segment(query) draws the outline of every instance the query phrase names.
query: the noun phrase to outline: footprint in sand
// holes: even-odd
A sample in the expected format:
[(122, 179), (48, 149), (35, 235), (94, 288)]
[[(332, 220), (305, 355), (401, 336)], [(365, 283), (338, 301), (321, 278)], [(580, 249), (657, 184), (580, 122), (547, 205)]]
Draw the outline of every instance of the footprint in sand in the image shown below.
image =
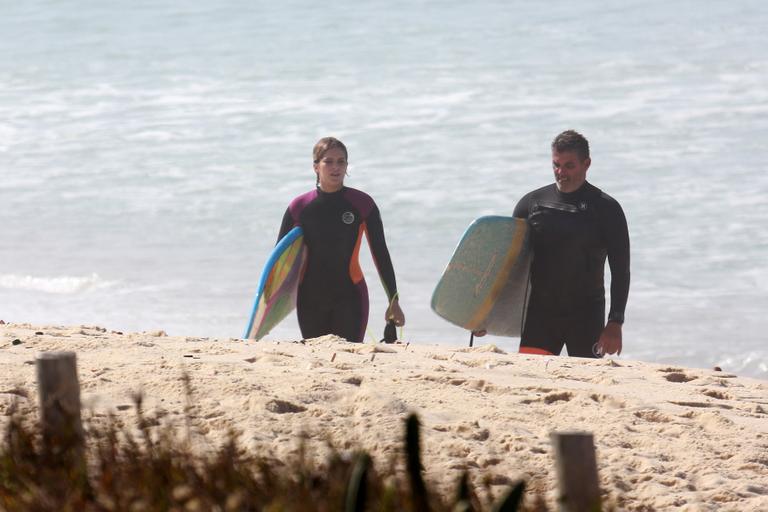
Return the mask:
[(633, 490), (634, 486), (630, 483), (626, 482), (619, 477), (613, 477), (613, 485), (619, 490), (624, 492), (628, 492)]
[(749, 492), (760, 495), (768, 495), (768, 486), (763, 486), (751, 484), (746, 487), (746, 491)]
[(731, 396), (726, 393), (721, 392), (716, 390), (704, 390), (702, 393), (707, 396), (718, 399), (723, 400), (731, 400), (732, 398)]
[(349, 384), (356, 386), (360, 386), (363, 380), (362, 377), (356, 376), (352, 376), (350, 377), (342, 380), (342, 383)]
[(276, 399), (274, 399), (266, 403), (265, 407), (268, 411), (273, 412), (277, 414), (296, 413), (303, 412), (307, 410), (305, 407), (285, 401)]
[(536, 386), (532, 386), (524, 388), (525, 391), (533, 391), (539, 393), (550, 393), (555, 390), (553, 388), (549, 388)]
[(502, 474), (492, 474), (487, 478), (487, 482), (491, 485), (497, 485), (510, 486), (515, 482), (509, 476)]
[(489, 439), (490, 435), (490, 431), (486, 428), (481, 428), (478, 422), (474, 421), (475, 422), (465, 422), (455, 426), (451, 429), (453, 430), (464, 438), (477, 441), (485, 441)]
[(529, 404), (537, 402), (542, 401), (547, 404), (552, 404), (561, 401), (569, 401), (574, 397), (573, 393), (569, 392), (562, 392), (558, 393), (551, 393), (541, 398), (538, 397), (534, 399), (525, 399), (520, 402), (523, 404)]
[(667, 416), (659, 411), (654, 409), (646, 409), (634, 413), (635, 416), (646, 421), (654, 423), (668, 423), (672, 420)]
[(0, 394), (4, 394), (13, 395), (18, 397), (27, 398), (29, 397), (29, 393), (26, 390), (19, 387), (15, 387), (5, 390), (0, 390)]
[(536, 398), (526, 398), (520, 402), (524, 404), (529, 404), (540, 401), (541, 397), (539, 395), (543, 393), (551, 393), (555, 389), (542, 387), (534, 386), (523, 388), (522, 393), (515, 393), (518, 394), (522, 394), (528, 396), (532, 392), (536, 394)]
[(676, 405), (687, 407), (706, 408), (719, 408), (729, 410), (734, 408), (730, 405), (724, 404), (717, 404), (709, 402), (682, 401), (669, 401), (669, 403)]
[(626, 403), (625, 401), (609, 395), (599, 394), (591, 394), (590, 397), (593, 401), (610, 406), (615, 408), (622, 409), (626, 407)]
[(548, 395), (544, 397), (544, 402), (547, 404), (551, 404), (560, 401), (570, 401), (573, 397), (573, 393), (569, 392), (563, 392), (559, 393), (553, 393)]
[(671, 371), (673, 372), (668, 373), (664, 377), (667, 381), (677, 383), (684, 383), (689, 382), (696, 379), (697, 377), (687, 375), (682, 372)]
[(245, 358), (244, 361), (250, 363), (258, 363), (266, 365), (279, 366), (288, 366), (292, 364), (292, 362), (286, 359), (296, 357), (292, 355), (280, 352), (264, 352), (263, 354)]
[[(768, 455), (757, 455), (757, 456), (747, 459), (747, 462), (753, 464), (764, 467), (764, 468), (768, 469)], [(763, 447), (768, 451), (768, 446)]]

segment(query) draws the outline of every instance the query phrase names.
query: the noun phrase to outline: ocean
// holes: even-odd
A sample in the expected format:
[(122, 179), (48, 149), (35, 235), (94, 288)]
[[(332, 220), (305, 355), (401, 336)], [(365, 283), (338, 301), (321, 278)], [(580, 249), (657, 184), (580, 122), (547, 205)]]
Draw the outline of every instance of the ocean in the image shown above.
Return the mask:
[[(703, 3), (692, 1), (564, 2), (478, 1), (273, 2), (36, 0), (2, 3), (0, 61), (0, 320), (41, 324), (94, 324), (121, 331), (165, 330), (169, 335), (241, 337), (259, 278), (289, 200), (315, 186), (310, 151), (320, 136), (336, 135), (349, 147), (350, 169), (346, 184), (372, 194), (381, 211), (407, 321), (402, 337), (413, 343), (467, 344), (469, 334), (437, 317), (429, 306), (432, 291), (465, 228), (480, 215), (509, 215), (522, 194), (551, 182), (549, 143), (556, 134), (572, 127), (590, 138), (593, 162), (587, 179), (621, 202), (628, 220), (632, 250), (632, 278), (621, 358), (711, 368), (768, 379), (768, 174), (765, 169), (768, 158), (768, 4), (760, 0)], [(381, 338), (386, 300), (368, 252), (361, 257), (371, 296), (370, 339)], [(267, 339), (300, 339), (296, 320), (290, 317)], [(515, 352), (519, 339), (488, 337), (482, 340)]]

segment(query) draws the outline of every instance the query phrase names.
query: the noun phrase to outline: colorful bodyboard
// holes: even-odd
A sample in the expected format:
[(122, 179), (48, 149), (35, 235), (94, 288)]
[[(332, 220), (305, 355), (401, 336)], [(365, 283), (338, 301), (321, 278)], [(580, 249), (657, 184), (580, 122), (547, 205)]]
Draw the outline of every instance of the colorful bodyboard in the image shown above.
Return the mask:
[(306, 259), (306, 248), (303, 242), (303, 233), (301, 227), (295, 227), (283, 237), (272, 251), (262, 272), (253, 307), (243, 338), (259, 340), (266, 335), (295, 308), (298, 288)]
[(490, 334), (502, 336), (517, 337), (521, 335), (528, 295), (528, 287), (531, 259), (528, 225), (524, 219), (499, 216), (487, 216), (476, 219), (466, 230), (433, 293), (431, 307), (440, 316), (452, 323), (471, 331), (485, 330)]

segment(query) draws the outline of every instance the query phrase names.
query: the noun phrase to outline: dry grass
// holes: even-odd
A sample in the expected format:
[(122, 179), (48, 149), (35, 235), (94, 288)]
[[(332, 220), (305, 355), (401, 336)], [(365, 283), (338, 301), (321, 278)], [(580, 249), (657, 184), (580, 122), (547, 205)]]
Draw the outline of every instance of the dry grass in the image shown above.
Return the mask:
[[(267, 456), (250, 455), (239, 447), (234, 432), (224, 445), (205, 454), (194, 452), (187, 441), (178, 437), (174, 428), (160, 425), (160, 417), (145, 417), (141, 407), (141, 397), (136, 397), (137, 424), (134, 428), (120, 427), (113, 416), (100, 423), (86, 421), (84, 446), (44, 446), (38, 427), (24, 423), (20, 414), (12, 414), (0, 449), (0, 509), (7, 511), (267, 511), (271, 512), (406, 511), (488, 511), (517, 510), (523, 490), (522, 483), (508, 491), (516, 494), (504, 503), (482, 503), (464, 475), (458, 475), (455, 496), (442, 496), (431, 492), (421, 479), (418, 418), (410, 416), (404, 431), (406, 471), (397, 470), (392, 462), (386, 471), (377, 472), (368, 455), (361, 451), (344, 453), (333, 449), (324, 461), (315, 463), (302, 449), (295, 460), (279, 461)], [(539, 496), (525, 510), (546, 510)]]

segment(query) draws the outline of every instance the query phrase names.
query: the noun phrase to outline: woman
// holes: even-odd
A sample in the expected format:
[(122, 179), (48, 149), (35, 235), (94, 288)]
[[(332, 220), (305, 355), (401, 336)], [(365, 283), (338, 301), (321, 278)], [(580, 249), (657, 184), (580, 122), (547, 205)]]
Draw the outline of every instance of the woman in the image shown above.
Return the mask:
[(368, 296), (366, 284), (359, 263), (359, 250), (363, 234), (367, 236), (371, 252), (389, 301), (384, 320), (401, 327), (406, 322), (399, 306), (394, 272), (385, 240), (381, 218), (377, 207), (372, 198), (361, 191), (343, 186), (349, 159), (347, 149), (342, 142), (332, 137), (326, 137), (317, 142), (313, 150), (314, 170), (317, 176), (316, 189), (297, 197), (290, 203), (284, 216), (278, 241), (296, 225), (302, 228), (308, 255), (305, 271), (299, 285), (297, 303), (297, 315), (303, 338), (311, 338), (333, 334), (354, 342), (363, 342), (368, 318)]

